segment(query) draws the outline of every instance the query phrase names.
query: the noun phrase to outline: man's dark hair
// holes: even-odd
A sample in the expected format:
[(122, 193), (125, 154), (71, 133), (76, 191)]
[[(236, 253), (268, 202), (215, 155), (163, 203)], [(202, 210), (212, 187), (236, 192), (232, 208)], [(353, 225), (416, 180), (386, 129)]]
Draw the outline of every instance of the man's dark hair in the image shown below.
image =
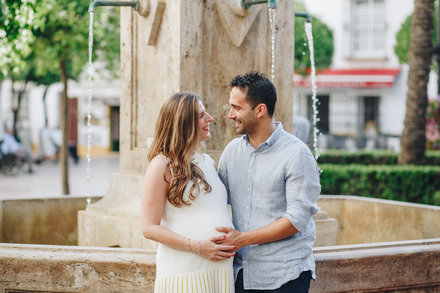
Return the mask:
[(264, 74), (252, 71), (243, 75), (239, 75), (232, 79), (230, 83), (230, 87), (237, 87), (242, 89), (245, 93), (247, 89), (247, 99), (252, 107), (253, 110), (257, 105), (262, 103), (266, 105), (268, 113), (271, 118), (274, 114), (277, 97), (275, 86), (273, 84)]

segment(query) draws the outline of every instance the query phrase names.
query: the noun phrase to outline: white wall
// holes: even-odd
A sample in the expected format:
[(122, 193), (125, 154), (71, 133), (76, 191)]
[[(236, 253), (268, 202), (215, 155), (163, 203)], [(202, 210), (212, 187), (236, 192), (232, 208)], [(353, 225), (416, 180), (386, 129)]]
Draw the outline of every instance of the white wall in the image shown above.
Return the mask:
[(3, 80), (2, 83), (1, 89), (0, 100), (1, 105), (0, 110), (2, 111), (0, 116), (1, 120), (0, 122), (3, 128), (5, 124), (10, 122), (7, 122), (11, 120), (10, 125), (12, 125), (12, 117), (13, 117), (11, 109), (12, 105), (12, 100), (10, 99), (11, 93), (11, 81), (9, 80)]
[[(358, 61), (355, 63), (347, 59), (349, 52), (350, 6), (350, 0), (306, 0), (304, 3), (309, 13), (318, 18), (333, 30), (335, 52), (334, 53), (332, 67), (337, 68), (348, 68), (352, 66), (368, 68), (369, 67), (374, 67), (370, 59), (366, 62)], [(389, 42), (386, 46), (386, 54), (385, 67), (398, 67), (399, 63), (394, 53), (395, 35), (406, 17), (412, 13), (413, 7), (413, 0), (386, 0), (387, 30), (386, 40)], [(381, 60), (379, 64), (384, 64)], [(316, 46), (319, 44), (317, 40)]]
[[(104, 148), (110, 148), (110, 128), (109, 105), (120, 105), (120, 84), (119, 80), (110, 81), (97, 79), (92, 83), (92, 116), (98, 119), (99, 123), (91, 125), (90, 129), (91, 135), (91, 145), (98, 146)], [(88, 84), (84, 79), (82, 82), (78, 83), (71, 82), (71, 91), (69, 91), (69, 97), (78, 97), (78, 144), (86, 146), (87, 144), (88, 129), (86, 125), (85, 120), (88, 110)]]
[(383, 94), (379, 102), (379, 127), (380, 133), (388, 135), (394, 135), (399, 136), (403, 129), (403, 124), (406, 108), (406, 89), (408, 66), (403, 64), (401, 72), (398, 75), (394, 83), (392, 88), (383, 90)]
[[(404, 126), (404, 120), (406, 109), (407, 87), (408, 72), (409, 68), (406, 64), (401, 66), (401, 70), (392, 88), (390, 89), (383, 90), (383, 95), (380, 101), (379, 110), (380, 131), (384, 134), (400, 136)], [(427, 88), (428, 94), (428, 98), (432, 99), (437, 97), (437, 75), (435, 72), (431, 71)]]

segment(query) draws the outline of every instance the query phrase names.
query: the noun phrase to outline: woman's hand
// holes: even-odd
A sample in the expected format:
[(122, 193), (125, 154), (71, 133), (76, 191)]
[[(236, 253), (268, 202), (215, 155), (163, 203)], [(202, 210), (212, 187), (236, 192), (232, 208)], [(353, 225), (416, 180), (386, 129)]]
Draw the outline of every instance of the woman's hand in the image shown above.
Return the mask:
[(236, 247), (232, 245), (220, 245), (215, 243), (216, 239), (225, 238), (221, 234), (220, 236), (216, 236), (197, 242), (196, 253), (198, 253), (202, 256), (212, 261), (219, 261), (235, 256), (235, 251)]

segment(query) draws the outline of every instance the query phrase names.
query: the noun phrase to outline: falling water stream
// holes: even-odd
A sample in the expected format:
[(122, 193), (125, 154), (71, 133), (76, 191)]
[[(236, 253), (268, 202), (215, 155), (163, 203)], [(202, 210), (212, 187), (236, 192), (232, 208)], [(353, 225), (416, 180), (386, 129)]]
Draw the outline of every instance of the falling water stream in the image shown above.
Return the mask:
[[(316, 160), (320, 157), (320, 151), (318, 147), (318, 142), (319, 130), (317, 126), (318, 120), (319, 122), (317, 105), (318, 103), (317, 94), (316, 77), (316, 73), (314, 55), (314, 48), (312, 30), (312, 25), (310, 21), (305, 21), (305, 31), (307, 38), (310, 52), (311, 70), (312, 97), (312, 113), (313, 135), (313, 149), (315, 153), (314, 155)], [(276, 28), (275, 23), (276, 9), (270, 7), (268, 8), (271, 34), (271, 79), (274, 83), (275, 75), (275, 44)]]
[(271, 34), (271, 78), (272, 82), (274, 82), (275, 76), (275, 42), (276, 28), (275, 23), (276, 9), (274, 8), (269, 7), (268, 9), (269, 15)]
[[(90, 191), (91, 183), (91, 115), (92, 93), (93, 67), (92, 59), (93, 47), (93, 30), (94, 10), (89, 10), (90, 18), (89, 29), (88, 52), (88, 89), (87, 112), (87, 149), (87, 153), (86, 158), (87, 162), (86, 167), (86, 182), (87, 206), (91, 203)], [(86, 243), (89, 243), (90, 227), (90, 220), (87, 216), (86, 225)]]
[[(88, 196), (90, 193), (91, 175), (91, 114), (92, 92), (93, 65), (92, 61), (93, 43), (93, 26), (94, 12), (90, 11), (89, 37), (88, 44), (88, 91), (87, 114), (87, 153), (86, 157), (87, 161), (86, 170), (87, 192)], [(90, 204), (91, 200), (89, 196), (87, 199), (87, 204)]]
[(311, 22), (305, 22), (305, 31), (308, 41), (309, 49), (310, 53), (311, 69), (311, 77), (310, 75), (311, 80), (312, 90), (312, 113), (313, 135), (313, 149), (315, 152), (315, 157), (316, 161), (320, 156), (320, 152), (318, 146), (318, 142), (319, 130), (317, 126), (318, 120), (319, 122), (317, 104), (318, 104), (317, 95), (316, 77), (316, 73), (314, 55), (314, 50), (312, 30), (312, 26)]

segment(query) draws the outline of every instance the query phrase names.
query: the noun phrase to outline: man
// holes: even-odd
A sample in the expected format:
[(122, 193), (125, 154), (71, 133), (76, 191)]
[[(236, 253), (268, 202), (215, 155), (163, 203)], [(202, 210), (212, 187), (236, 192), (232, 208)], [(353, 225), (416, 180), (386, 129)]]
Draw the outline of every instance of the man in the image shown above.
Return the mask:
[(232, 211), (233, 224), (237, 230), (230, 227), (217, 227), (218, 231), (227, 233), (225, 242), (236, 245), (237, 249), (234, 266), (236, 293), (245, 292), (277, 292), (308, 292), (311, 278), (315, 278), (315, 265), (311, 249), (315, 240), (315, 224), (311, 216), (319, 211), (316, 202), (320, 192), (319, 174), (316, 162), (308, 147), (299, 139), (285, 131), (281, 123), (272, 121), (277, 97), (275, 87), (264, 75), (255, 72), (251, 72), (242, 76), (235, 77), (230, 84), (232, 88), (229, 100), (231, 108), (227, 118), (234, 120), (237, 133), (244, 136), (232, 140), (225, 149), (219, 163), (219, 175), (227, 189)]

